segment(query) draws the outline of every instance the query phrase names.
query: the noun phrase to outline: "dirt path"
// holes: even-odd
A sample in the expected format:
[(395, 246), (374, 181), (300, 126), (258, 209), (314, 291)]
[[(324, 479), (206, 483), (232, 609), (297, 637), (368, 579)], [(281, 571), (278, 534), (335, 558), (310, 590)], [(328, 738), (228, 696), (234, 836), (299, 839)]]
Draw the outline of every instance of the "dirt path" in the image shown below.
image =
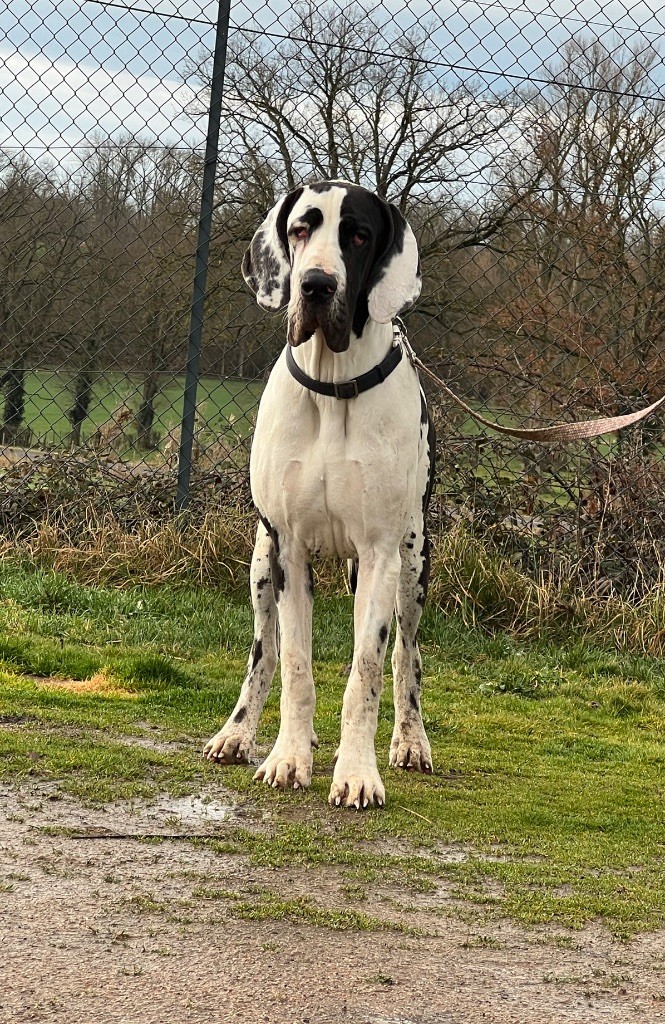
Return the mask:
[[(214, 832), (224, 804), (214, 802), (211, 813), (193, 801), (174, 806), (91, 809), (68, 799), (52, 800), (45, 786), (0, 791), (0, 938), (2, 945), (0, 1024), (41, 1021), (51, 1024), (197, 1024), (238, 1021), (248, 1024), (534, 1024), (665, 1022), (665, 933), (646, 935), (626, 945), (613, 941), (601, 927), (574, 932), (542, 928), (526, 931), (508, 923), (481, 925), (460, 921), (444, 903), (404, 907), (395, 893), (370, 898), (360, 909), (396, 923), (421, 928), (422, 936), (391, 931), (343, 931), (278, 920), (239, 920), (230, 916), (229, 901), (214, 895), (221, 890), (245, 893), (312, 894), (320, 905), (349, 908), (336, 869), (256, 868), (237, 855), (221, 855), (179, 840), (150, 843), (129, 839), (92, 839), (100, 830), (133, 833), (192, 825)], [(45, 835), (43, 825), (72, 827), (88, 839)]]

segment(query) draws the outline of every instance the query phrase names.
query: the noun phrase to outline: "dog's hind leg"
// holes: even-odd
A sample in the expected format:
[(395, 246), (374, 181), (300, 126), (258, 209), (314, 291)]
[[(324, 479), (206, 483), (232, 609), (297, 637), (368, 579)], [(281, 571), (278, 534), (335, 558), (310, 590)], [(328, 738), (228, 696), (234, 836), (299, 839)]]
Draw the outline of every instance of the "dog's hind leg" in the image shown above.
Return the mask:
[(272, 541), (264, 525), (259, 523), (250, 571), (250, 586), (254, 617), (254, 639), (250, 653), (245, 677), (238, 700), (233, 712), (224, 726), (204, 747), (204, 757), (221, 764), (247, 763), (252, 754), (259, 717), (268, 694), (277, 663), (278, 644), (277, 608), (273, 590), (271, 570), (271, 555)]
[(421, 417), (421, 457), (418, 469), (419, 487), (422, 499), (414, 511), (400, 546), (401, 570), (396, 603), (396, 636), (392, 659), (395, 715), (395, 722), (390, 751), (389, 765), (413, 771), (432, 772), (432, 757), (422, 718), (421, 707), (422, 664), (417, 639), (417, 633), (427, 594), (430, 564), (430, 550), (426, 521), (427, 511), (434, 483), (436, 439), (433, 422), (427, 414), (424, 396), (421, 391), (422, 404)]
[(429, 569), (429, 544), (422, 516), (419, 512), (413, 519), (400, 546), (401, 568), (396, 605), (396, 635), (392, 658), (395, 716), (395, 722), (390, 752), (390, 766), (428, 773), (432, 771), (432, 757), (421, 714), (421, 689), (422, 667), (417, 638), (417, 632), (426, 598)]

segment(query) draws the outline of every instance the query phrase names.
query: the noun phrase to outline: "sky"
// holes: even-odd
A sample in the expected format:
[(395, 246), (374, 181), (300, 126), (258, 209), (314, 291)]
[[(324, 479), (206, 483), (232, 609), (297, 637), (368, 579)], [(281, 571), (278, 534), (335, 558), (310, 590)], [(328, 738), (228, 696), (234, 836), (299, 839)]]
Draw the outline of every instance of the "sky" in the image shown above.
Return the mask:
[[(212, 52), (217, 3), (200, 0), (111, 0), (113, 7), (91, 0), (0, 0), (0, 147), (24, 150), (37, 160), (48, 151), (58, 163), (74, 159), (96, 135), (110, 136), (131, 132), (161, 143), (201, 147), (205, 137), (205, 118), (194, 122), (182, 112), (188, 96), (183, 84), (187, 65), (203, 51)], [(599, 2), (592, 0), (505, 0), (501, 4), (485, 0), (461, 3), (393, 0), (361, 0), (380, 23), (389, 14), (402, 29), (427, 20), (441, 57), (443, 75), (449, 63), (461, 78), (479, 77), (494, 89), (516, 84), (525, 76), (540, 77), (545, 63), (555, 58), (562, 44), (575, 33), (587, 30), (610, 40), (613, 35), (627, 41), (641, 33), (665, 52), (665, 0)], [(231, 25), (283, 32), (280, 20), (292, 5), (282, 0), (232, 0)], [(660, 83), (665, 78), (661, 64), (653, 72)]]

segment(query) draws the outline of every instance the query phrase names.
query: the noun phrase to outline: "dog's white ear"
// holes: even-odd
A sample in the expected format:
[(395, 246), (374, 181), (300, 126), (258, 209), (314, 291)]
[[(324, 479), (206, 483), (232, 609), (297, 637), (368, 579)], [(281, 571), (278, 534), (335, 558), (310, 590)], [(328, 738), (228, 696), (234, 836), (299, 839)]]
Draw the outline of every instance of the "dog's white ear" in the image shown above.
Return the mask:
[(280, 310), (286, 306), (290, 297), (290, 276), (291, 270), (286, 227), (288, 215), (304, 190), (299, 188), (279, 200), (269, 212), (261, 225), (255, 233), (243, 259), (242, 266), (243, 277), (256, 296), (258, 304), (265, 309), (273, 311)]
[(417, 243), (413, 231), (398, 209), (391, 204), (384, 203), (392, 226), (388, 244), (383, 253), (379, 254), (371, 275), (368, 291), (368, 306), (370, 318), (380, 323), (387, 323), (401, 311), (414, 302), (420, 293), (422, 283)]

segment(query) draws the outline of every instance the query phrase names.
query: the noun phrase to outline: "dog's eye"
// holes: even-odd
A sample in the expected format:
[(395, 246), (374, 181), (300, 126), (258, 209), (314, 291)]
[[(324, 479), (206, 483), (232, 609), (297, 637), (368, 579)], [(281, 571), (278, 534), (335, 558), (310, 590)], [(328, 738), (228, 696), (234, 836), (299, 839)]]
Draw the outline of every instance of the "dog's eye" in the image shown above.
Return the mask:
[(309, 232), (308, 228), (305, 226), (299, 226), (292, 229), (290, 233), (293, 240), (298, 241), (307, 239)]
[(368, 240), (368, 236), (363, 232), (356, 232), (353, 237), (352, 241), (355, 246), (360, 247), (364, 245)]

